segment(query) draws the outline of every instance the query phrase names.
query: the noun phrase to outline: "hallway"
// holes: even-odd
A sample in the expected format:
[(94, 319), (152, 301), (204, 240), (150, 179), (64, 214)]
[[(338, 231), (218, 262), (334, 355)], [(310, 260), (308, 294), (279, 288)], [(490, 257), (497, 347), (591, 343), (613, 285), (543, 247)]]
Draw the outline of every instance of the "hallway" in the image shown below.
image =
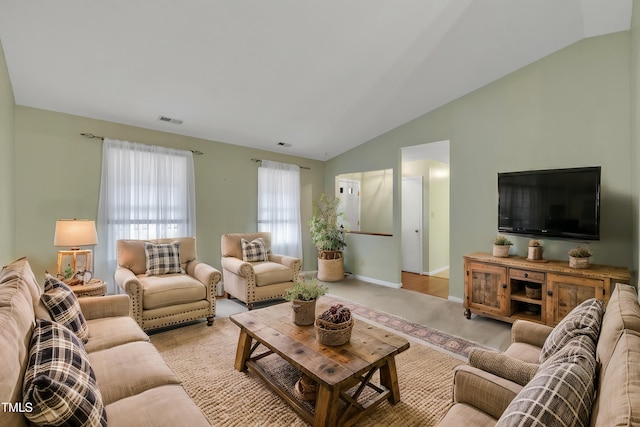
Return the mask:
[(423, 275), (403, 271), (401, 275), (402, 289), (409, 290), (425, 294), (448, 299), (449, 293), (449, 278), (448, 276), (449, 270), (433, 276)]

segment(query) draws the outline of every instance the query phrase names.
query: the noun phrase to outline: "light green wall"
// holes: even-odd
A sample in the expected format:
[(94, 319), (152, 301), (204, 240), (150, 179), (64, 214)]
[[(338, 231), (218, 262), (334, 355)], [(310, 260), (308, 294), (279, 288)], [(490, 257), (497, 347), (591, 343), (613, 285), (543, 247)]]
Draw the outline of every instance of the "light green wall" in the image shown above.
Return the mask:
[(196, 180), (197, 241), (199, 259), (220, 269), (220, 237), (223, 233), (256, 231), (257, 201), (257, 179), (258, 165), (251, 158), (267, 159), (309, 166), (312, 170), (301, 170), (301, 196), (304, 266), (305, 271), (317, 269), (316, 252), (311, 242), (307, 222), (311, 216), (312, 202), (322, 194), (324, 173), (322, 162), (145, 129), (21, 106), (17, 106), (15, 118), (16, 163), (15, 174), (18, 190), (16, 194), (16, 253), (28, 256), (36, 274), (42, 274), (44, 270), (55, 271), (57, 249), (53, 245), (54, 224), (57, 218), (97, 218), (100, 181), (102, 143), (96, 139), (89, 140), (81, 136), (81, 131), (107, 137), (149, 144), (202, 151), (204, 155), (194, 157)]
[(14, 243), (15, 239), (14, 224), (15, 213), (14, 162), (14, 97), (8, 73), (3, 49), (0, 42), (0, 201), (0, 237), (0, 266), (9, 263), (14, 257)]
[(429, 257), (427, 267), (427, 272), (436, 272), (449, 266), (450, 234), (450, 218), (449, 165), (433, 160), (428, 160), (429, 174), (428, 178), (429, 186), (429, 208), (424, 215), (427, 216), (429, 231)]
[[(332, 192), (333, 178), (336, 174), (358, 170), (394, 168), (397, 175), (400, 165), (400, 148), (433, 141), (450, 140), (451, 170), (450, 183), (451, 199), (450, 296), (463, 298), (463, 255), (476, 251), (488, 251), (497, 229), (497, 173), (504, 171), (602, 165), (602, 240), (591, 244), (595, 252), (592, 262), (632, 267), (633, 261), (631, 163), (629, 34), (625, 32), (585, 39), (374, 139), (327, 162), (325, 166), (327, 192)], [(394, 238), (349, 239), (346, 251), (363, 252), (365, 244), (370, 260), (347, 266), (356, 274), (388, 281), (400, 281), (399, 201), (397, 188), (394, 192)], [(566, 260), (568, 250), (575, 242), (546, 239), (545, 257)], [(525, 255), (528, 238), (515, 236), (513, 252)]]
[(361, 189), (361, 231), (377, 233), (387, 233), (391, 231), (391, 224), (393, 223), (392, 212), (393, 200), (392, 196), (393, 186), (393, 170), (381, 170), (362, 174)]

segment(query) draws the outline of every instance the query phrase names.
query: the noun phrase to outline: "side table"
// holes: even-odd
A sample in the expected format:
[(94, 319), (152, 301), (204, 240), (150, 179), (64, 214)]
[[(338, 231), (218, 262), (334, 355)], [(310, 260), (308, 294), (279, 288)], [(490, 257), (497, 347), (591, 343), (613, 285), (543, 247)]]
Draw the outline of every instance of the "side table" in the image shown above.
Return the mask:
[(105, 282), (99, 279), (91, 279), (86, 283), (82, 285), (78, 285), (70, 286), (76, 296), (76, 297), (97, 296), (102, 296), (106, 295), (106, 286)]

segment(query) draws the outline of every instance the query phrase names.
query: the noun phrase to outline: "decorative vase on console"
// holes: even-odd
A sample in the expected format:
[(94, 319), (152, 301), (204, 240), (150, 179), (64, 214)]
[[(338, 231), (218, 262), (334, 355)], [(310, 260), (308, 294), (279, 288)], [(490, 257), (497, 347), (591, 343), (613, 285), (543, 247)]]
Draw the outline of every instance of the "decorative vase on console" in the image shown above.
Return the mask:
[(528, 250), (528, 254), (527, 259), (533, 261), (537, 261), (542, 260), (542, 256), (543, 250), (540, 240), (533, 239), (529, 241)]
[(496, 257), (503, 257), (505, 258), (509, 256), (510, 247), (514, 244), (506, 237), (502, 236), (498, 236), (494, 238), (493, 245), (493, 250), (492, 254)]
[(568, 251), (569, 259), (569, 265), (571, 268), (582, 269), (586, 269), (590, 268), (590, 258), (593, 254), (592, 249), (588, 247), (581, 247), (579, 246)]

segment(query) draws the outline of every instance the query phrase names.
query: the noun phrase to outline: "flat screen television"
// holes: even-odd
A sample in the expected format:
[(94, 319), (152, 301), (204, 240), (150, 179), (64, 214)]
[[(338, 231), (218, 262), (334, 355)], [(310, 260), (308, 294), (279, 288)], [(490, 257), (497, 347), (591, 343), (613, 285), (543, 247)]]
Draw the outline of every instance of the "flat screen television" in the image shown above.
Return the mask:
[(601, 166), (576, 168), (498, 173), (499, 212), (498, 231), (506, 233), (590, 240), (600, 240), (600, 184)]

